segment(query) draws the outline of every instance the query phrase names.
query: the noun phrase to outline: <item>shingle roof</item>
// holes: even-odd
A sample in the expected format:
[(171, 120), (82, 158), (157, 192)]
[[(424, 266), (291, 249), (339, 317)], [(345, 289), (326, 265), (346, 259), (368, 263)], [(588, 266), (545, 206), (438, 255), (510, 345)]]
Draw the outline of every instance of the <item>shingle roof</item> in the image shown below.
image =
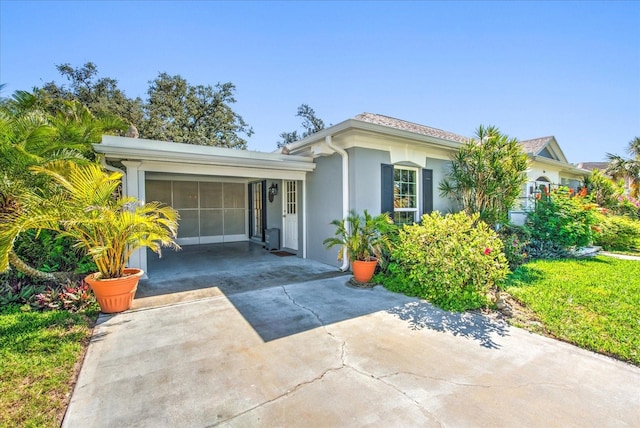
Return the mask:
[(525, 153), (535, 155), (541, 151), (553, 138), (552, 136), (546, 136), (548, 137), (543, 137), (535, 139), (520, 141), (520, 145), (521, 145)]
[(382, 115), (369, 113), (365, 112), (354, 117), (353, 119), (374, 124), (411, 132), (424, 135), (459, 143), (466, 143), (470, 138), (434, 128), (406, 121)]
[(582, 162), (578, 164), (578, 168), (586, 169), (587, 170), (591, 171), (597, 169), (602, 171), (606, 170), (609, 165), (609, 163), (605, 162)]

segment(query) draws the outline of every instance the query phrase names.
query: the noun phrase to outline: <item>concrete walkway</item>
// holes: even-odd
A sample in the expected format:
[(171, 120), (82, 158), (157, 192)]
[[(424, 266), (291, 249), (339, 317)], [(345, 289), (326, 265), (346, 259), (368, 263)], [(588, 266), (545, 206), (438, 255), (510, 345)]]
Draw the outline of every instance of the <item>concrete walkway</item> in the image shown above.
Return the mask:
[(482, 316), (444, 312), (418, 300), (391, 293), (382, 288), (357, 289), (346, 286), (345, 276), (224, 295), (222, 291), (200, 300), (128, 312), (113, 316), (100, 317), (62, 427), (346, 427), (377, 426), (516, 427), (640, 427), (640, 369), (563, 343), (520, 330)]

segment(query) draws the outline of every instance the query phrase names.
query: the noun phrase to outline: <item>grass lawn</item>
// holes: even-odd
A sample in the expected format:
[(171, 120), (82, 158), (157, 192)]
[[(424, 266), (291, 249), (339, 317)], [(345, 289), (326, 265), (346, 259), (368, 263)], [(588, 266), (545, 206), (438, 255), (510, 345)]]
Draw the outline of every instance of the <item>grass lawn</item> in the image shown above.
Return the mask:
[(0, 426), (23, 426), (58, 427), (65, 412), (77, 364), (82, 356), (90, 337), (92, 326), (97, 316), (97, 311), (75, 314), (64, 311), (34, 312), (22, 312), (18, 306), (1, 309), (0, 318)]
[(506, 291), (523, 304), (534, 311), (548, 333), (558, 338), (597, 352), (609, 355), (636, 365), (640, 366), (640, 261), (615, 259), (610, 257), (600, 256), (592, 259), (542, 260), (531, 262), (518, 268), (509, 278)]

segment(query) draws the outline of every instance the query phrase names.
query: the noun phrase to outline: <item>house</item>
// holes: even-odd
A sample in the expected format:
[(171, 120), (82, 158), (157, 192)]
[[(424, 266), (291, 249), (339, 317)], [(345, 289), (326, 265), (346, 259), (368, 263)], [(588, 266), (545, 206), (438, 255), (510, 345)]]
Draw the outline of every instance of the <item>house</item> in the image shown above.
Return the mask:
[[(435, 210), (446, 212), (456, 209), (455, 202), (439, 195), (438, 184), (447, 174), (451, 157), (469, 138), (453, 133), (377, 114), (362, 113), (289, 145), (280, 152), (266, 153), (119, 137), (107, 136), (94, 148), (113, 165), (118, 163), (125, 174), (125, 192), (142, 200), (156, 200), (171, 204), (181, 215), (178, 243), (185, 245), (252, 240), (258, 242), (277, 238), (280, 247), (303, 257), (335, 265), (338, 248), (327, 251), (321, 242), (335, 231), (330, 221), (343, 217), (349, 210), (391, 213), (396, 223), (416, 222), (421, 215)], [(587, 172), (568, 163), (554, 137), (521, 142), (530, 159), (529, 183), (523, 187), (522, 199), (511, 215), (514, 221), (522, 221), (530, 199), (539, 187), (560, 184), (576, 187)], [(146, 252), (138, 252), (132, 258), (129, 264), (146, 270)]]
[(528, 181), (524, 186), (519, 199), (510, 212), (510, 220), (516, 224), (522, 224), (526, 218), (526, 213), (533, 208), (533, 201), (535, 194), (544, 191), (549, 191), (558, 186), (565, 186), (577, 191), (582, 184), (584, 178), (591, 173), (587, 170), (570, 164), (553, 135), (536, 139), (519, 141), (523, 150), (529, 158)]
[[(609, 166), (609, 162), (580, 162), (577, 167), (590, 171), (599, 170), (607, 176), (610, 177), (606, 171)], [(631, 195), (632, 180), (631, 176), (627, 176), (622, 179), (622, 185), (625, 195)]]

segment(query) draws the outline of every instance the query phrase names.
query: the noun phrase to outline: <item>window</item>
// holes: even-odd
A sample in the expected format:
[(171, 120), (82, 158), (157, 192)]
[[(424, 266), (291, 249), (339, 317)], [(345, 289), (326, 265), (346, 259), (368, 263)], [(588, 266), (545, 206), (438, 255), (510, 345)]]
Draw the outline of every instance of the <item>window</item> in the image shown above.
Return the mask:
[(418, 211), (418, 195), (417, 170), (413, 169), (394, 167), (394, 200), (393, 205), (394, 221), (396, 224), (415, 223)]

